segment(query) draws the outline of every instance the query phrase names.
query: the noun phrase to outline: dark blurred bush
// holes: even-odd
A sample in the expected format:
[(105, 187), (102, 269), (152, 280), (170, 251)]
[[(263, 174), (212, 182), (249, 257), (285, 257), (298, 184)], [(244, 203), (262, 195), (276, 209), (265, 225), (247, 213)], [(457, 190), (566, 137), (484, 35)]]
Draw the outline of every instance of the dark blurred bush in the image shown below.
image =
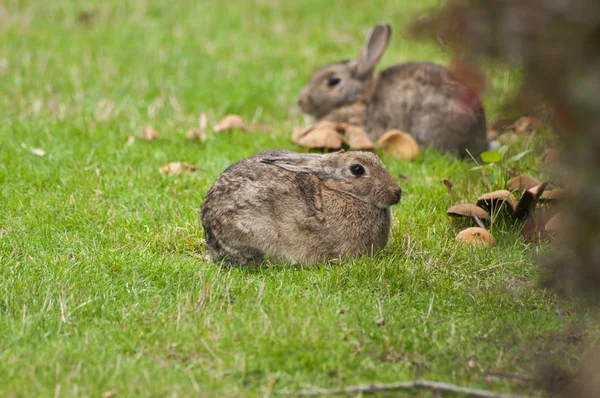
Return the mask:
[[(564, 228), (569, 228), (562, 246), (548, 254), (543, 264), (546, 270), (543, 284), (564, 295), (600, 296), (600, 0), (447, 0), (441, 9), (412, 24), (408, 30), (416, 36), (430, 38), (447, 45), (463, 63), (475, 69), (471, 75), (478, 75), (477, 66), (482, 59), (490, 59), (508, 66), (519, 67), (523, 72), (523, 79), (517, 94), (508, 106), (522, 114), (543, 116), (549, 120), (561, 143), (563, 172), (568, 172), (574, 197), (564, 207), (568, 217)], [(563, 377), (560, 389), (548, 376), (547, 390), (559, 395), (585, 397), (600, 396), (597, 372), (600, 361), (582, 361), (581, 369), (567, 379)]]

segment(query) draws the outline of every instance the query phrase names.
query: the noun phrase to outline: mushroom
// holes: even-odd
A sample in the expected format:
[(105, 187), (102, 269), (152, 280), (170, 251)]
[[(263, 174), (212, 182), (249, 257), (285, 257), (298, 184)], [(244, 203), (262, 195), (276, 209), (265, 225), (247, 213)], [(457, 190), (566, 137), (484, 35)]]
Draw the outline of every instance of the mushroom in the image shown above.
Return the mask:
[(513, 214), (517, 205), (517, 202), (513, 194), (507, 190), (498, 190), (491, 192), (487, 193), (479, 197), (477, 201), (477, 205), (482, 208), (493, 214), (498, 213), (502, 207), (506, 204), (510, 213)]
[(476, 217), (480, 219), (489, 219), (490, 217), (488, 213), (483, 209), (475, 204), (469, 203), (465, 203), (452, 206), (447, 210), (447, 214), (454, 217)]
[(230, 130), (237, 129), (245, 131), (247, 130), (247, 126), (243, 120), (239, 115), (229, 114), (220, 120), (217, 124), (213, 126), (213, 131), (218, 132)]
[(564, 199), (565, 197), (568, 193), (566, 189), (562, 188), (555, 188), (553, 189), (544, 191), (542, 195), (540, 197), (541, 200), (550, 201), (554, 201)]
[(347, 124), (343, 126), (345, 133), (345, 141), (351, 149), (358, 150), (371, 150), (375, 148), (374, 144), (369, 138), (366, 132), (360, 127), (352, 125)]
[(515, 177), (508, 181), (508, 185), (509, 189), (514, 190), (529, 189), (536, 186), (540, 185), (541, 183), (540, 181), (528, 175), (522, 175)]
[(292, 135), (292, 141), (296, 144), (308, 148), (322, 148), (337, 149), (341, 148), (344, 140), (343, 136), (337, 131), (339, 126), (335, 123), (323, 121), (325, 122), (319, 122), (302, 130), (295, 131)]
[(495, 238), (485, 229), (480, 227), (472, 227), (466, 229), (462, 231), (457, 234), (456, 239), (459, 243), (475, 245), (480, 246), (493, 247), (497, 246), (497, 242)]
[(398, 159), (413, 160), (417, 158), (419, 153), (419, 148), (417, 143), (413, 137), (409, 134), (400, 130), (395, 129), (387, 132), (377, 141), (378, 146)]

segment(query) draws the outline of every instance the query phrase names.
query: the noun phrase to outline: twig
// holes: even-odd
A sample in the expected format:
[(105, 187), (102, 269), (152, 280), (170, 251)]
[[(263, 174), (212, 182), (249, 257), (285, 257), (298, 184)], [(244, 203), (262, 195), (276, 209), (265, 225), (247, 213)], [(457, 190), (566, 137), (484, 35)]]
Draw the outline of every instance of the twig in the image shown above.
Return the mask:
[(425, 389), (437, 392), (444, 392), (465, 394), (471, 397), (484, 398), (530, 398), (530, 397), (518, 395), (495, 392), (481, 389), (466, 387), (462, 387), (447, 383), (424, 380), (414, 380), (416, 381), (399, 382), (386, 384), (378, 383), (351, 386), (329, 390), (323, 389), (292, 391), (279, 391), (278, 393), (283, 395), (304, 396), (313, 396), (360, 393), (375, 393), (385, 391), (408, 389)]

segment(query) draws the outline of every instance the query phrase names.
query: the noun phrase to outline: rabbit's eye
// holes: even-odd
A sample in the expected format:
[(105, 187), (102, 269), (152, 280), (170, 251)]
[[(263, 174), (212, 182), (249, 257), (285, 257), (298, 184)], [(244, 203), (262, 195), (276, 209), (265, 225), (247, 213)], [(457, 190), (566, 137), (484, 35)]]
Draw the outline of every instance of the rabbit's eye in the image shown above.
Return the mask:
[(330, 76), (332, 77), (329, 77), (327, 84), (329, 87), (333, 87), (337, 85), (341, 80), (341, 78), (334, 76)]
[(363, 166), (359, 164), (353, 164), (355, 165), (351, 165), (350, 168), (351, 173), (355, 176), (361, 176), (365, 174), (365, 170)]

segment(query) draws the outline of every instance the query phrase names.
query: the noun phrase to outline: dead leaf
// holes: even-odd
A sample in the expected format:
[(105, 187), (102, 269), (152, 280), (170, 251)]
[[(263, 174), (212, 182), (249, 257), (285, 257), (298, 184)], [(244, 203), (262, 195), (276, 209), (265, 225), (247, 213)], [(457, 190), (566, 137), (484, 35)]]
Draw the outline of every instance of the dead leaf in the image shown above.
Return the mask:
[(483, 228), (479, 227), (472, 227), (466, 229), (462, 231), (456, 236), (456, 240), (460, 243), (465, 244), (469, 244), (479, 246), (493, 247), (497, 246), (497, 241), (488, 231)]
[(128, 147), (133, 145), (135, 141), (136, 137), (134, 136), (128, 136), (127, 143), (126, 141), (126, 146), (128, 146)]
[(413, 160), (417, 158), (419, 153), (419, 149), (418, 145), (412, 136), (409, 134), (400, 130), (395, 129), (387, 132), (377, 141), (378, 146), (398, 159)]
[(38, 148), (30, 147), (24, 143), (21, 143), (21, 147), (27, 150), (34, 155), (42, 157), (46, 155), (46, 152), (42, 149)]
[(471, 358), (468, 362), (467, 364), (471, 369), (475, 367), (476, 366), (476, 362), (475, 358)]
[(218, 123), (213, 126), (213, 131), (218, 132), (227, 131), (231, 130), (236, 129), (244, 131), (247, 131), (247, 127), (244, 121), (241, 116), (233, 114), (229, 114), (222, 118)]
[(165, 174), (180, 174), (185, 171), (189, 171), (191, 172), (197, 170), (199, 166), (186, 162), (171, 162), (166, 165), (159, 168), (159, 172)]
[(160, 134), (150, 126), (143, 126), (142, 136), (141, 136), (137, 138), (142, 139), (148, 141), (152, 141), (158, 138)]
[(345, 125), (344, 128), (345, 132), (344, 137), (345, 137), (345, 141), (351, 149), (358, 150), (371, 150), (375, 148), (374, 144), (372, 142), (369, 138), (365, 130), (360, 127), (352, 125)]
[(292, 136), (292, 142), (298, 145), (308, 148), (321, 148), (338, 149), (342, 147), (344, 139), (342, 135), (338, 133), (338, 125), (332, 122), (322, 121), (301, 130), (295, 130)]
[(102, 398), (111, 398), (117, 395), (118, 393), (118, 391), (116, 390), (110, 390), (102, 393)]
[(448, 193), (450, 195), (454, 194), (453, 193), (453, 185), (449, 179), (448, 178), (444, 178), (440, 181), (447, 187)]
[(207, 126), (207, 118), (206, 113), (202, 112), (199, 117), (199, 128), (190, 128), (187, 133), (187, 137), (190, 139), (200, 139), (203, 143), (207, 138), (207, 132), (206, 134)]
[(521, 220), (530, 215), (534, 211), (538, 201), (543, 194), (545, 190), (548, 183), (546, 181), (545, 183), (537, 185), (535, 187), (525, 190), (522, 195), (517, 205), (513, 214), (516, 220)]
[(9, 228), (0, 228), (0, 235), (2, 235), (11, 231), (11, 229)]

